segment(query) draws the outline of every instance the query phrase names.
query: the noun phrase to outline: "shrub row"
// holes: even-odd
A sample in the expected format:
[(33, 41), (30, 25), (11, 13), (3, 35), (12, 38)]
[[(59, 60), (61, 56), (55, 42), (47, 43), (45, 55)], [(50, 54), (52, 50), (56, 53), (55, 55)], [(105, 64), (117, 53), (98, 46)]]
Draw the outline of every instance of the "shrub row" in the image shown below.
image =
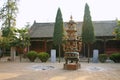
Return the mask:
[(35, 51), (29, 51), (26, 56), (27, 56), (30, 61), (33, 62), (34, 62), (37, 57), (43, 62), (46, 62), (49, 58), (49, 54), (45, 52), (42, 52), (38, 53)]
[(99, 57), (99, 61), (103, 63), (107, 60), (107, 55), (105, 54), (100, 54)]
[[(120, 63), (120, 53), (118, 52), (112, 54), (108, 57), (116, 63)], [(103, 63), (106, 61), (108, 56), (106, 55), (108, 54), (100, 54), (99, 57), (99, 61)]]
[(114, 53), (110, 56), (110, 59), (114, 61), (116, 63), (120, 63), (120, 53), (116, 53), (118, 52)]

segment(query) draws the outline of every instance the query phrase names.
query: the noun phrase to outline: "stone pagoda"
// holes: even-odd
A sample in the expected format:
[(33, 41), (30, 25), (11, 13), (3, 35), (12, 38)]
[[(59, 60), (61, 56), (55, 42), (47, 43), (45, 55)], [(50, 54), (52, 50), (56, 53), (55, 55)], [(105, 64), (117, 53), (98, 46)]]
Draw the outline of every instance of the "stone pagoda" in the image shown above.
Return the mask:
[(79, 52), (81, 51), (82, 43), (80, 36), (78, 36), (77, 32), (76, 23), (72, 20), (72, 16), (71, 15), (70, 20), (67, 24), (66, 30), (65, 28), (66, 34), (64, 40), (65, 41), (63, 45), (63, 49), (65, 53), (64, 56), (65, 60), (64, 69), (71, 70), (75, 70), (80, 68), (79, 57)]

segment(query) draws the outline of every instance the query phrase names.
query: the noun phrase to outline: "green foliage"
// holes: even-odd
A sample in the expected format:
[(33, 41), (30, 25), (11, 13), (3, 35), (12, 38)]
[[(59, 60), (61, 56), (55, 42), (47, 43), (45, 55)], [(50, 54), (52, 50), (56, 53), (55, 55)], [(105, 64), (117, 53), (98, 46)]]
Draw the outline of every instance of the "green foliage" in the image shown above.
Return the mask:
[(60, 8), (58, 8), (57, 15), (56, 14), (56, 19), (54, 27), (53, 39), (53, 43), (56, 45), (58, 45), (62, 44), (62, 39), (64, 35), (63, 32), (64, 32), (63, 23), (62, 14)]
[(10, 42), (10, 46), (16, 46), (17, 42), (16, 44), (17, 35), (16, 37), (16, 32), (17, 28), (13, 27), (10, 27), (10, 32), (8, 36), (6, 37), (8, 38)]
[(11, 32), (10, 27), (6, 27), (2, 28), (2, 35), (3, 37), (7, 37), (10, 33)]
[(120, 40), (120, 21), (117, 21), (117, 25), (114, 29), (114, 32), (113, 32), (115, 36), (116, 39)]
[(2, 36), (0, 40), (0, 44), (3, 44), (1, 45), (0, 46), (1, 47), (6, 47), (6, 48), (11, 46), (15, 46), (16, 42), (15, 44), (16, 36), (16, 28), (12, 27), (8, 27), (2, 31)]
[(17, 40), (16, 38), (17, 45), (15, 45), (21, 48), (24, 48), (30, 45), (30, 39), (29, 32), (27, 28), (23, 28), (21, 29), (17, 29)]
[(9, 44), (11, 44), (11, 42), (13, 46), (15, 43), (12, 43), (13, 42), (14, 42), (16, 36), (15, 31), (16, 22), (16, 18), (17, 14), (16, 16), (18, 10), (17, 3), (18, 0), (6, 0), (3, 6), (2, 7), (1, 9), (0, 7), (0, 13), (1, 17), (2, 21), (1, 19), (2, 23), (2, 29), (1, 27), (2, 31), (2, 37), (5, 37), (9, 39), (8, 42), (9, 40)]
[(112, 53), (114, 54), (110, 55), (110, 59), (114, 61), (116, 63), (120, 63), (120, 53), (119, 52), (115, 52), (117, 53)]
[(37, 57), (37, 52), (35, 51), (29, 51), (26, 56), (27, 56), (30, 61), (33, 62), (34, 62)]
[(54, 45), (57, 46), (55, 45), (59, 46), (59, 63), (60, 61), (60, 48), (63, 41), (62, 41), (64, 36), (64, 32), (63, 23), (62, 14), (60, 9), (59, 7), (57, 13), (54, 27), (53, 40)]
[[(0, 44), (3, 44), (1, 45), (0, 46), (1, 47), (7, 47), (16, 46), (22, 48), (28, 47), (30, 44), (30, 38), (28, 29), (25, 28), (24, 30), (24, 28), (20, 29), (18, 29), (11, 27), (10, 28), (8, 27), (9, 28), (11, 32), (8, 34), (10, 35), (4, 36), (0, 39)], [(4, 32), (7, 33), (7, 32), (8, 31)]]
[(18, 11), (17, 2), (19, 0), (6, 0), (6, 2), (4, 4), (2, 8), (0, 8), (0, 12), (1, 18), (3, 23), (1, 24), (5, 27), (14, 27), (16, 24), (16, 19), (15, 19), (17, 15), (16, 15)]
[(4, 38), (0, 41), (0, 45), (1, 44), (3, 45), (1, 46), (0, 47), (5, 48), (13, 46), (17, 45), (16, 44), (15, 39), (16, 41), (16, 31), (15, 33), (16, 29), (15, 27), (16, 25), (16, 19), (17, 15), (16, 15), (18, 10), (17, 3), (18, 0), (5, 0), (5, 2), (3, 6), (1, 7), (0, 8), (0, 13), (2, 26), (1, 31), (2, 29), (2, 38)]
[(103, 63), (107, 60), (107, 54), (100, 54), (99, 57), (99, 61)]
[(86, 2), (85, 8), (84, 19), (82, 27), (82, 41), (85, 43), (89, 44), (94, 42), (95, 41), (94, 30), (91, 18), (88, 4)]
[(88, 63), (89, 63), (90, 49), (90, 44), (92, 44), (95, 40), (94, 30), (92, 22), (90, 13), (88, 4), (86, 2), (84, 16), (84, 20), (82, 26), (82, 35), (81, 33), (82, 38), (82, 42), (88, 45)]
[(3, 38), (0, 38), (0, 48), (9, 48), (10, 46), (9, 39), (5, 37), (1, 37)]
[(49, 59), (50, 55), (48, 53), (44, 52), (41, 52), (38, 54), (38, 58), (43, 62), (45, 62)]

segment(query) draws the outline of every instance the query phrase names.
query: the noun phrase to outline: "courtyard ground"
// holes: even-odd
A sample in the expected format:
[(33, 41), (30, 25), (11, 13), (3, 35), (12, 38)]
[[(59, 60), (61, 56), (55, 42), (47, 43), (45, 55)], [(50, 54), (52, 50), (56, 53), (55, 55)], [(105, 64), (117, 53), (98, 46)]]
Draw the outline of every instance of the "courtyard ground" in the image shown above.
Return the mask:
[(79, 63), (81, 64), (81, 68), (77, 70), (64, 70), (63, 67), (64, 62), (57, 63), (59, 62), (52, 63), (48, 61), (47, 63), (42, 63), (38, 61), (37, 61), (33, 63), (32, 63), (28, 61), (24, 61), (20, 62), (18, 61), (12, 62), (1, 60), (0, 63), (0, 80), (120, 80), (120, 64), (118, 63), (95, 63), (89, 62), (91, 63), (83, 62)]

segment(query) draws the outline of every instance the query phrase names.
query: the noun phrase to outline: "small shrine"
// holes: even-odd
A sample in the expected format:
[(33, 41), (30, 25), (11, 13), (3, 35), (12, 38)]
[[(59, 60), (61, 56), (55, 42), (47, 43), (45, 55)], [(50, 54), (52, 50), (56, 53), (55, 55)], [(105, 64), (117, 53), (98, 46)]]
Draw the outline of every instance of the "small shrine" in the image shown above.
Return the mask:
[(80, 68), (80, 66), (79, 59), (80, 61), (79, 56), (79, 52), (81, 51), (82, 43), (81, 39), (79, 35), (77, 33), (76, 23), (72, 20), (72, 16), (71, 15), (70, 20), (67, 24), (67, 26), (65, 30), (66, 31), (66, 35), (64, 37), (64, 41), (65, 41), (63, 45), (63, 49), (65, 53), (64, 56), (65, 60), (64, 69), (69, 70), (76, 70)]

